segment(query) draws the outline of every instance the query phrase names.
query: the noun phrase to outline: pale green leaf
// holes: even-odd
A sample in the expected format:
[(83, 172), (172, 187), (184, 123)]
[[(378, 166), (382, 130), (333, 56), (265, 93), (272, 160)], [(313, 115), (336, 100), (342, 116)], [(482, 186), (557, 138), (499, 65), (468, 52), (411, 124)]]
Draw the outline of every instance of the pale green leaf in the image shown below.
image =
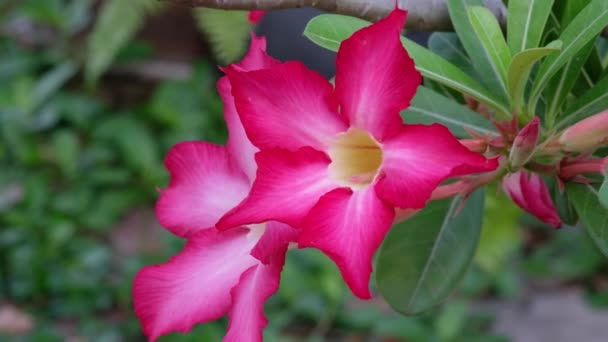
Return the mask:
[(510, 0), (508, 6), (507, 37), (508, 44), (513, 55), (525, 50), (536, 48), (539, 46), (547, 20), (551, 12), (554, 0)]
[(486, 8), (481, 6), (471, 6), (468, 10), (470, 21), (476, 35), (481, 43), (482, 48), (489, 61), (496, 70), (496, 73), (500, 76), (501, 86), (506, 88), (507, 69), (511, 61), (511, 54), (507, 45), (498, 22), (492, 12)]
[(407, 220), (394, 226), (387, 236), (378, 254), (376, 265), (376, 277), (378, 288), (386, 300), (395, 310), (407, 314), (416, 314), (427, 310), (443, 301), (455, 287), (467, 269), (475, 252), (481, 229), (484, 200), (483, 190), (479, 190), (471, 195), (463, 206), (461, 198), (456, 198), (430, 202), (427, 207)]
[(518, 53), (514, 56), (509, 67), (508, 74), (508, 84), (510, 97), (513, 104), (513, 108), (519, 113), (523, 110), (524, 98), (525, 89), (531, 72), (533, 67), (537, 61), (553, 52), (559, 51), (563, 42), (560, 41), (555, 41), (543, 48), (534, 48), (525, 50)]

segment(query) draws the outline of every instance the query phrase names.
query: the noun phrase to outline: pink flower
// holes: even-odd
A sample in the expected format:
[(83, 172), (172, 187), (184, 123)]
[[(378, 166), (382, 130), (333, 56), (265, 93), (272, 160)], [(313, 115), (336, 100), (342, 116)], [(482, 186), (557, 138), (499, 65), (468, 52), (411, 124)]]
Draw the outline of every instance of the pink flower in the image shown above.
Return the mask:
[(530, 172), (523, 170), (505, 176), (503, 180), (503, 189), (508, 196), (521, 208), (527, 211), (542, 221), (547, 223), (557, 228), (561, 226), (562, 222), (548, 190), (547, 185), (539, 174)]
[(259, 23), (263, 18), (266, 13), (265, 11), (261, 10), (253, 10), (248, 12), (248, 19), (250, 23), (254, 25)]
[(608, 143), (608, 110), (595, 114), (581, 121), (566, 129), (561, 135), (559, 140), (563, 149), (570, 152), (590, 152)]
[[(253, 154), (256, 150), (247, 139), (235, 110), (228, 79), (224, 77), (217, 83), (225, 105), (225, 116), (228, 123), (230, 134), (227, 148), (203, 142), (184, 142), (173, 147), (164, 162), (172, 179), (167, 189), (162, 190), (156, 209), (160, 223), (173, 233), (189, 240), (181, 253), (164, 264), (146, 267), (139, 272), (134, 280), (133, 291), (135, 311), (141, 322), (145, 333), (151, 341), (164, 334), (174, 331), (187, 332), (197, 323), (218, 319), (227, 314), (230, 321), (225, 341), (262, 341), (262, 331), (267, 323), (263, 309), (264, 303), (279, 287), (280, 274), (289, 242), (295, 240), (296, 230), (282, 223), (270, 222), (261, 225), (241, 226), (221, 232), (214, 227), (218, 219), (240, 202), (248, 194), (255, 169)], [(236, 69), (249, 70), (270, 66), (278, 63), (265, 54), (265, 40), (253, 37), (250, 53)]]
[(540, 121), (538, 117), (534, 117), (517, 135), (514, 140), (509, 157), (512, 167), (518, 167), (527, 163), (533, 155), (540, 136)]
[(326, 79), (297, 62), (288, 62), (256, 71), (246, 71), (231, 67), (226, 70), (231, 83), (236, 106), (247, 136), (260, 151), (256, 154), (257, 174), (251, 192), (241, 204), (221, 219), (217, 226), (221, 229), (270, 220), (276, 220), (302, 229), (298, 239), (299, 247), (314, 247), (320, 249), (336, 262), (345, 280), (356, 295), (362, 298), (371, 297), (368, 285), (372, 269), (371, 260), (395, 218), (395, 208), (423, 208), (437, 185), (450, 177), (496, 169), (497, 163), (467, 149), (442, 125), (404, 125), (399, 114), (409, 103), (422, 79), (399, 39), (407, 12), (395, 9), (387, 18), (357, 32), (342, 43), (337, 56), (336, 89)]

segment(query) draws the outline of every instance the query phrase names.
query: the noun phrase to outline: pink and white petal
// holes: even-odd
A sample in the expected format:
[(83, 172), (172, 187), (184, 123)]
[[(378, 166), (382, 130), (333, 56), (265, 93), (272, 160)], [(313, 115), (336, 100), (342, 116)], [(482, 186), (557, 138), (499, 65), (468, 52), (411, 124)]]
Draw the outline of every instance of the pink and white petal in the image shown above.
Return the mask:
[(302, 220), (323, 194), (338, 186), (330, 179), (328, 167), (330, 160), (327, 155), (311, 148), (303, 148), (296, 151), (277, 149), (262, 150), (255, 155), (258, 166), (256, 179), (248, 196), (235, 208), (222, 217), (216, 226), (222, 229), (275, 220), (298, 228)]
[(250, 182), (254, 180), (257, 167), (255, 160), (255, 153), (259, 151), (248, 139), (235, 107), (234, 100), (232, 96), (230, 83), (227, 77), (222, 77), (219, 81), (217, 87), (220, 95), (224, 104), (224, 118), (226, 122), (228, 130), (228, 135), (227, 148), (231, 156), (238, 165), (241, 170), (246, 174)]
[(261, 238), (250, 254), (265, 264), (268, 264), (273, 256), (277, 255), (284, 254), (290, 243), (297, 241), (297, 237), (300, 231), (300, 230), (280, 222), (274, 221), (270, 221), (265, 224), (265, 230)]
[(332, 85), (319, 74), (308, 69), (301, 62), (288, 62), (278, 66), (261, 70), (246, 72), (240, 72), (233, 70), (226, 70), (232, 86), (232, 93), (235, 99), (236, 107), (248, 137), (254, 145), (261, 149), (276, 148), (283, 148), (293, 150), (303, 147), (309, 146), (323, 151), (336, 134), (346, 130), (347, 126), (345, 120), (337, 114), (338, 104), (334, 97)]
[(251, 36), (250, 47), (248, 52), (239, 63), (233, 64), (227, 67), (240, 71), (249, 71), (263, 69), (273, 67), (281, 64), (281, 62), (273, 58), (266, 53), (266, 47), (267, 45), (265, 37), (258, 37), (253, 34)]
[(378, 140), (385, 139), (397, 133), (402, 122), (400, 111), (408, 106), (422, 80), (420, 73), (415, 68), (414, 63), (400, 41), (401, 34), (408, 12), (396, 9), (386, 18), (356, 32), (341, 44), (337, 56), (336, 95), (339, 99), (341, 112), (349, 118), (351, 126), (367, 130)]
[(242, 275), (238, 285), (232, 291), (233, 304), (229, 313), (229, 322), (227, 334), (222, 342), (263, 342), (263, 330), (268, 322), (264, 312), (264, 305), (267, 299), (275, 293), (279, 289), (281, 271), (284, 263), (285, 255), (285, 250), (283, 253), (275, 256), (271, 259), (270, 263), (266, 265), (260, 264), (249, 269)]
[(436, 124), (428, 126), (424, 125), (403, 125), (399, 134), (383, 142), (383, 161), (381, 167), (381, 175), (375, 187), (376, 191), (380, 197), (397, 207), (402, 208), (420, 209), (424, 207), (437, 186), (449, 177), (467, 174), (492, 171), (498, 167), (498, 161), (494, 159), (486, 159), (483, 155), (470, 151), (457, 140), (446, 127)]
[(165, 165), (170, 174), (170, 180), (168, 188), (161, 190), (161, 195), (156, 205), (156, 213), (160, 223), (169, 230), (179, 236), (188, 237), (204, 229), (214, 226), (219, 218), (239, 203), (247, 194), (249, 190), (249, 182), (244, 174), (232, 160), (224, 147), (204, 142), (184, 142), (176, 145), (170, 150), (165, 160)]
[(395, 215), (395, 210), (391, 205), (377, 197), (372, 187), (366, 188), (353, 191), (346, 188), (336, 189), (323, 196), (308, 215), (302, 226), (302, 231), (298, 239), (298, 243), (301, 248), (308, 247), (318, 248), (331, 258), (338, 266), (344, 279), (354, 294), (361, 298), (366, 299), (371, 297), (369, 286), (370, 275), (372, 271), (372, 258), (391, 226)]
[(249, 230), (242, 228), (236, 228), (222, 233), (215, 229), (208, 229), (191, 238), (181, 252), (164, 264), (145, 267), (136, 275), (133, 286), (133, 293), (135, 312), (142, 324), (144, 332), (151, 341), (162, 335), (175, 331), (184, 333), (192, 329), (194, 324), (218, 319), (228, 313), (232, 302), (230, 291), (238, 283), (241, 276), (246, 270), (260, 262), (249, 254), (256, 240), (248, 236)]

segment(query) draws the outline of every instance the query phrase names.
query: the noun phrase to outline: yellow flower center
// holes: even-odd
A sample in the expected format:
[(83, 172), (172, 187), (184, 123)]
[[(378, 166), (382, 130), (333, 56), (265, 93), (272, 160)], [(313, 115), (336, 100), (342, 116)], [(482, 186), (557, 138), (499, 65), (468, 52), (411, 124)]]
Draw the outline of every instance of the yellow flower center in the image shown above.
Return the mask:
[(361, 187), (369, 184), (374, 180), (382, 163), (382, 150), (380, 145), (368, 132), (356, 128), (340, 134), (334, 142), (330, 145), (329, 151), (329, 155), (332, 161), (329, 167), (331, 175), (341, 184), (352, 187)]

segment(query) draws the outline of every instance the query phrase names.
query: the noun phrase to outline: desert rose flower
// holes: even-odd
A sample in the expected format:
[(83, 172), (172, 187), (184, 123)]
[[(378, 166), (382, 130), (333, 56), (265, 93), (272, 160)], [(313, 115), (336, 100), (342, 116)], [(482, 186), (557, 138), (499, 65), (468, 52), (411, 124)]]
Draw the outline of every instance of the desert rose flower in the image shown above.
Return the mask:
[[(296, 230), (282, 223), (274, 222), (238, 227), (221, 232), (215, 228), (217, 220), (241, 201), (248, 193), (252, 180), (247, 176), (255, 173), (253, 154), (256, 150), (247, 139), (235, 112), (228, 79), (224, 78), (217, 84), (225, 104), (225, 115), (229, 128), (229, 142), (227, 148), (203, 142), (184, 142), (173, 147), (164, 162), (172, 179), (167, 189), (162, 190), (156, 209), (160, 223), (171, 232), (189, 240), (183, 250), (165, 264), (146, 267), (139, 272), (134, 280), (133, 291), (135, 311), (142, 324), (145, 333), (151, 341), (172, 331), (187, 332), (197, 323), (215, 320), (228, 314), (229, 326), (224, 341), (240, 342), (245, 341), (262, 341), (262, 332), (267, 322), (264, 313), (264, 302), (278, 289), (280, 276), (288, 244), (295, 239)], [(249, 55), (236, 68), (248, 70), (269, 66), (277, 62), (265, 55), (265, 41), (254, 37)]]
[(607, 143), (608, 141), (608, 109), (585, 119), (566, 129), (561, 135), (559, 140), (563, 149), (570, 152), (590, 152)]
[(253, 10), (248, 12), (248, 19), (250, 23), (254, 25), (259, 23), (263, 18), (266, 12), (262, 10)]
[(562, 222), (554, 203), (550, 196), (548, 187), (539, 174), (524, 170), (519, 171), (505, 176), (503, 180), (503, 189), (508, 196), (521, 208), (527, 211), (542, 221), (547, 223), (557, 228), (561, 227)]
[(396, 9), (386, 18), (355, 33), (341, 44), (337, 57), (337, 71), (335, 89), (326, 79), (297, 62), (287, 62), (260, 70), (246, 71), (233, 68), (226, 68), (237, 110), (249, 139), (261, 151), (256, 154), (257, 174), (250, 193), (242, 203), (219, 221), (218, 228), (223, 229), (246, 224), (276, 220), (302, 229), (298, 239), (299, 247), (313, 247), (321, 250), (336, 262), (347, 284), (358, 297), (367, 298), (371, 296), (368, 285), (372, 266), (372, 257), (395, 219), (395, 208), (419, 209), (425, 206), (435, 188), (447, 178), (496, 169), (497, 163), (467, 149), (443, 125), (404, 125), (399, 112), (407, 107), (421, 82), (421, 77), (399, 40), (407, 12)]

